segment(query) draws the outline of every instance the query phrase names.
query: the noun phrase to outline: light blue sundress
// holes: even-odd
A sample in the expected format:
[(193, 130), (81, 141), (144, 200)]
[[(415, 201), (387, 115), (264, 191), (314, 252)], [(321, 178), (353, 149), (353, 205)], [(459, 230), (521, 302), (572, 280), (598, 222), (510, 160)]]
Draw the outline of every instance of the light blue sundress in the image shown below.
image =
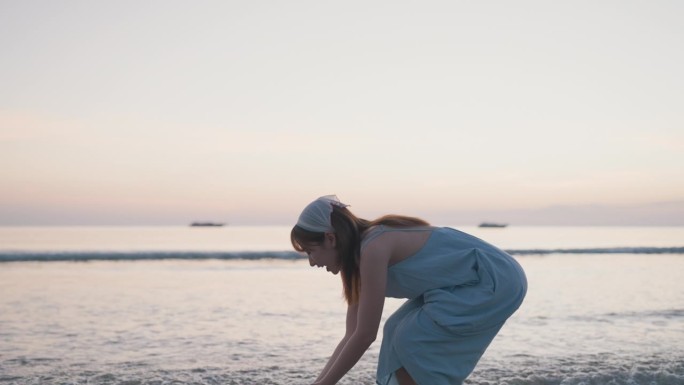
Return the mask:
[(478, 238), (454, 229), (437, 227), (397, 228), (378, 226), (370, 231), (364, 238), (362, 248), (383, 233), (393, 231), (431, 231), (429, 239), (419, 251), (406, 259), (389, 267), (386, 292), (386, 297), (405, 298), (409, 299), (385, 323), (377, 371), (376, 384), (387, 385), (396, 370), (403, 366), (419, 385), (459, 385), (472, 371), (483, 353), (505, 322), (521, 305), (527, 289), (526, 277), (521, 267), (509, 254)]

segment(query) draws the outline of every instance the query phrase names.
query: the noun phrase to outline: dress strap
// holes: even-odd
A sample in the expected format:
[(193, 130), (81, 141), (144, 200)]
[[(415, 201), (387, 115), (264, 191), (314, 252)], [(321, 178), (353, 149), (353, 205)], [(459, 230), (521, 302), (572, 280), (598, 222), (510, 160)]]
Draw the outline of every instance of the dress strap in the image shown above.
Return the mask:
[(366, 234), (361, 243), (361, 250), (370, 242), (379, 236), (386, 232), (409, 231), (431, 231), (436, 228), (433, 226), (404, 227), (388, 227), (384, 225), (377, 225)]
[(360, 248), (362, 250), (368, 243), (382, 234), (387, 231), (387, 230), (384, 225), (378, 225), (372, 229), (366, 234), (362, 240)]

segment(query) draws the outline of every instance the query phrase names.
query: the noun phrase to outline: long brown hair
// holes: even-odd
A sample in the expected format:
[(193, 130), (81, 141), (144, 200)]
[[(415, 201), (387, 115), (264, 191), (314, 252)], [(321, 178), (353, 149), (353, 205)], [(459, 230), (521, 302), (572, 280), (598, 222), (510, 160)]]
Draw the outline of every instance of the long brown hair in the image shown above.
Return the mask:
[[(331, 225), (335, 229), (336, 239), (336, 247), (341, 259), (341, 276), (343, 284), (344, 296), (348, 304), (356, 303), (359, 297), (360, 283), (360, 259), (361, 235), (372, 226), (381, 225), (396, 227), (429, 226), (428, 222), (420, 218), (398, 215), (386, 215), (372, 221), (357, 217), (346, 208), (333, 205), (331, 216)], [(298, 226), (294, 226), (291, 232), (291, 244), (296, 251), (303, 252), (306, 246), (323, 244), (325, 233), (308, 231)]]

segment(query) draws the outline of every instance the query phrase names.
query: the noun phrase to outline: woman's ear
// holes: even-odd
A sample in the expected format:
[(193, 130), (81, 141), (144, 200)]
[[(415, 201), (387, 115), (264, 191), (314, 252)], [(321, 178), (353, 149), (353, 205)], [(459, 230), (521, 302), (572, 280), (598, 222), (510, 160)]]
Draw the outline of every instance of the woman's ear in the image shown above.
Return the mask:
[(329, 242), (334, 249), (336, 246), (336, 237), (335, 233), (325, 233), (325, 239)]

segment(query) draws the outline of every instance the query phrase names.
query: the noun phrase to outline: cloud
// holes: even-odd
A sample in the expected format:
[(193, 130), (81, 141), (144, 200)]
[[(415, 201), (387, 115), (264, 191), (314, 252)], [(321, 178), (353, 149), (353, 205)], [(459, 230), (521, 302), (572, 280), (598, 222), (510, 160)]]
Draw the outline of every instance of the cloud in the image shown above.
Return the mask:
[(40, 140), (40, 141), (49, 140), (82, 134), (85, 130), (85, 125), (81, 122), (69, 119), (50, 117), (39, 114), (14, 110), (0, 110), (0, 143), (22, 142)]

